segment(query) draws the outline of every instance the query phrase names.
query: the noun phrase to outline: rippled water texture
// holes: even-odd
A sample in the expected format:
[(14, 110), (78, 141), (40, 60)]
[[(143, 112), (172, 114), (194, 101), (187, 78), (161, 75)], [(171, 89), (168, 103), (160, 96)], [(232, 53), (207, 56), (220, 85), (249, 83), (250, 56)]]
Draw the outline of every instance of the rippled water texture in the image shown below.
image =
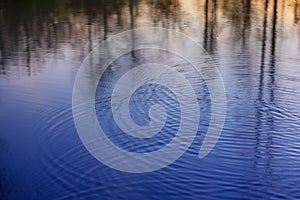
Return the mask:
[[(0, 199), (185, 199), (300, 199), (300, 105), (300, 0), (136, 0), (22, 0), (0, 0)], [(95, 101), (97, 117), (108, 137), (113, 143), (128, 151), (137, 152), (155, 151), (167, 144), (175, 137), (181, 117), (180, 102), (168, 88), (154, 84), (138, 88), (130, 100), (130, 113), (136, 124), (145, 126), (149, 122), (148, 109), (157, 102), (167, 110), (167, 121), (163, 131), (151, 139), (137, 139), (123, 133), (114, 122), (111, 111), (111, 94), (118, 79), (125, 73), (136, 66), (152, 61), (174, 67), (188, 79), (195, 89), (200, 107), (200, 124), (198, 133), (189, 149), (175, 162), (169, 166), (160, 170), (143, 174), (124, 173), (110, 168), (97, 161), (84, 147), (77, 133), (72, 114), (72, 93), (75, 77), (81, 63), (91, 50), (102, 41), (122, 31), (142, 27), (160, 27), (173, 29), (186, 34), (192, 38), (210, 54), (221, 73), (227, 94), (227, 114), (224, 128), (217, 144), (207, 157), (199, 159), (198, 154), (211, 117), (210, 94), (202, 77), (197, 75), (192, 67), (180, 57), (164, 51), (138, 50), (122, 56), (109, 66), (98, 84)], [(179, 41), (167, 41), (175, 45)], [(119, 162), (117, 156), (113, 162)]]

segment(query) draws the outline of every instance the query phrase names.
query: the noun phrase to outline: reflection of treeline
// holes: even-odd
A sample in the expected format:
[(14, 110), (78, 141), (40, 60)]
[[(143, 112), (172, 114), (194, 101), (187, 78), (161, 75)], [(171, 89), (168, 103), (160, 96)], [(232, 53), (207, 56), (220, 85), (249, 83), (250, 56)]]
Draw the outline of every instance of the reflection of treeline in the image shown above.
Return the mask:
[(180, 10), (181, 6), (180, 2), (177, 0), (150, 0), (149, 3), (154, 5), (154, 8), (163, 15), (167, 16), (170, 15), (174, 15), (179, 14), (178, 11)]
[[(245, 39), (249, 36), (247, 31), (249, 31), (251, 27), (251, 14), (253, 15), (258, 10), (253, 9), (251, 3), (256, 0), (244, 0), (240, 1), (232, 0), (204, 0), (203, 10), (204, 16), (204, 26), (203, 41), (203, 45), (206, 50), (211, 53), (213, 52), (217, 45), (217, 37), (224, 27), (224, 25), (228, 26), (227, 22), (230, 23), (230, 31), (233, 33), (230, 35), (234, 36), (234, 43), (241, 41), (246, 45)], [(224, 23), (224, 19), (226, 19), (226, 23)]]
[[(252, 2), (256, 1), (257, 4), (256, 0), (246, 0), (238, 1), (232, 0), (226, 1), (228, 0), (221, 0), (224, 2), (222, 3), (223, 7), (221, 9), (224, 11), (222, 12), (226, 17), (232, 24), (233, 30), (233, 32), (238, 34), (240, 35), (236, 35), (236, 37), (244, 40), (246, 36), (246, 31), (251, 25), (251, 17), (255, 16), (255, 15), (259, 10), (259, 8), (253, 8)], [(260, 5), (258, 6), (261, 8), (264, 6)]]
[[(90, 20), (91, 24), (96, 17), (103, 15), (107, 17), (114, 14), (121, 14), (121, 9), (125, 6), (125, 1), (119, 0), (44, 0), (43, 1), (37, 0), (25, 0), (21, 1), (15, 0), (4, 0), (2, 3), (1, 19), (0, 24), (1, 22), (2, 31), (9, 33), (9, 35), (17, 35), (21, 32), (16, 30), (30, 31), (31, 35), (33, 33), (40, 34), (44, 31), (49, 32), (45, 26), (56, 26), (53, 28), (57, 29), (61, 28), (62, 33), (70, 28), (71, 23), (75, 24)], [(107, 18), (103, 17), (99, 20), (104, 20)], [(75, 20), (74, 18), (81, 16)], [(85, 16), (89, 18), (81, 18)], [(88, 23), (85, 22), (83, 25)]]
[[(62, 0), (25, 0), (21, 1), (13, 0), (5, 0), (1, 2), (0, 9), (0, 62), (1, 72), (5, 74), (5, 67), (7, 63), (6, 57), (10, 58), (9, 62), (17, 62), (23, 65), (30, 66), (34, 58), (42, 59), (44, 56), (41, 55), (42, 51), (50, 51), (55, 52), (60, 49), (59, 45), (62, 43), (67, 43), (73, 46), (82, 48), (86, 45), (87, 41), (92, 39), (90, 34), (93, 33), (105, 32), (101, 35), (105, 35), (109, 30), (109, 24), (112, 24), (110, 15), (119, 15), (118, 19), (122, 19), (121, 14), (126, 2), (121, 0)], [(104, 27), (100, 27), (100, 24), (104, 25)], [(11, 58), (17, 58), (12, 60)], [(30, 69), (28, 73), (30, 74)]]
[[(61, 45), (68, 45), (73, 51), (83, 51), (78, 58), (84, 57), (88, 51), (90, 51), (95, 44), (107, 38), (109, 34), (117, 33), (123, 30), (127, 30), (141, 25), (149, 26), (154, 25), (169, 28), (177, 28), (184, 29), (185, 23), (190, 18), (183, 9), (184, 0), (42, 0), (1, 0), (0, 5), (0, 72), (5, 73), (8, 62), (17, 62), (16, 66), (26, 65), (28, 69), (28, 75), (33, 70), (28, 68), (33, 65), (33, 60), (37, 57), (39, 61), (44, 58), (43, 53), (53, 52), (60, 55), (63, 48)], [(239, 1), (231, 0), (200, 0), (195, 3), (195, 10), (199, 13), (194, 13), (192, 17), (200, 17), (191, 21), (201, 29), (201, 25), (204, 29), (200, 37), (203, 37), (203, 45), (206, 50), (212, 53), (217, 46), (217, 36), (225, 29), (229, 27), (231, 35), (234, 37), (233, 43), (238, 45), (242, 42), (244, 50), (249, 42), (245, 41), (250, 37), (253, 22), (262, 24), (260, 16), (264, 13), (264, 1), (256, 0), (243, 0)], [(299, 23), (300, 13), (300, 5), (299, 0), (293, 0), (295, 7), (295, 23)], [(144, 25), (144, 21), (152, 23)], [(270, 0), (270, 7), (273, 1)]]
[(169, 23), (172, 23), (172, 25), (179, 24), (180, 22), (182, 12), (181, 8), (181, 4), (179, 0), (149, 0), (147, 1), (148, 5), (151, 5), (153, 18), (153, 21), (156, 23), (162, 22), (164, 27), (169, 27)]

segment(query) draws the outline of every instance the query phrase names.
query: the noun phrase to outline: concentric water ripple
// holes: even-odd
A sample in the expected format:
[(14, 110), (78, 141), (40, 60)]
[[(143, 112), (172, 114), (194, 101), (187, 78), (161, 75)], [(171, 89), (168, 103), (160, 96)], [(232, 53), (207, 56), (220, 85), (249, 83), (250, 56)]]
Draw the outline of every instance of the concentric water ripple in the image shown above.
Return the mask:
[[(204, 1), (165, 0), (115, 1), (64, 1), (10, 1), (0, 1), (0, 199), (76, 199), (133, 199), (264, 199), (299, 199), (300, 165), (300, 111), (299, 107), (300, 95), (299, 65), (300, 5), (298, 0)], [(175, 162), (161, 170), (145, 174), (134, 174), (119, 172), (98, 162), (85, 148), (77, 134), (72, 114), (72, 92), (74, 80), (80, 64), (90, 51), (103, 41), (118, 33), (135, 28), (154, 27), (169, 28), (189, 35), (212, 56), (213, 62), (209, 60), (207, 64), (216, 64), (221, 72), (227, 94), (227, 113), (225, 125), (218, 143), (208, 156), (200, 160), (198, 154), (209, 125), (211, 117), (211, 98), (205, 82), (187, 61), (167, 51), (137, 50), (121, 56), (110, 65), (98, 83), (95, 99), (95, 108), (99, 124), (103, 125), (110, 140), (120, 148), (133, 152), (148, 152), (160, 150), (174, 138), (179, 126), (180, 116), (180, 105), (176, 96), (167, 88), (154, 84), (146, 85), (137, 89), (130, 100), (130, 112), (134, 122), (139, 125), (147, 125), (150, 119), (148, 112), (149, 108), (156, 103), (162, 105), (167, 112), (167, 123), (162, 131), (150, 139), (136, 138), (124, 133), (113, 120), (111, 108), (111, 95), (118, 80), (126, 73), (137, 66), (154, 62), (172, 67), (189, 80), (197, 96), (201, 113), (198, 133), (188, 150)], [(165, 39), (161, 43), (183, 47), (186, 43), (175, 40), (169, 41)], [(107, 52), (113, 54), (125, 46), (122, 42), (116, 49), (109, 47)], [(95, 71), (91, 70), (85, 77), (91, 80), (95, 78)], [(118, 163), (119, 156), (110, 159), (113, 164)], [(86, 111), (79, 112), (81, 118), (88, 116)]]

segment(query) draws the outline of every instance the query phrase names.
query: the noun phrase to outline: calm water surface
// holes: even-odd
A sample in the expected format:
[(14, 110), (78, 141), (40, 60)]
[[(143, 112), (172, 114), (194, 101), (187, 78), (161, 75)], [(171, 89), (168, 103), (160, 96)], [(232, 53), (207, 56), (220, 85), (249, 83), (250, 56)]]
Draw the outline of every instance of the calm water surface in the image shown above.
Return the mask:
[[(50, 1), (26, 0), (22, 1), (8, 0), (0, 0), (0, 199), (218, 199), (300, 199), (300, 51), (300, 0), (187, 0), (98, 0), (54, 0)], [(132, 67), (151, 61), (177, 66), (184, 72), (196, 88), (200, 104), (201, 117), (199, 132), (189, 150), (178, 160), (169, 166), (159, 171), (143, 174), (133, 174), (120, 172), (106, 167), (90, 155), (81, 142), (76, 131), (72, 115), (72, 90), (76, 74), (82, 61), (94, 47), (102, 41), (117, 33), (134, 28), (151, 26), (168, 28), (185, 33), (196, 41), (211, 55), (221, 72), (227, 94), (227, 113), (225, 126), (220, 139), (211, 153), (203, 159), (198, 159), (198, 153), (208, 126), (210, 117), (210, 97), (202, 77), (193, 76), (193, 70), (179, 58), (166, 52), (157, 52), (142, 50), (125, 55), (110, 66), (98, 86), (96, 97), (96, 113), (113, 143), (127, 150), (139, 152), (157, 150), (169, 142), (175, 136), (180, 118), (180, 105), (167, 89), (156, 85), (149, 85), (138, 89), (132, 99), (131, 112), (137, 124), (142, 125), (148, 122), (148, 116), (143, 114), (155, 101), (168, 107), (168, 118), (165, 130), (169, 135), (160, 135), (148, 141), (136, 141), (122, 134), (112, 121), (110, 107), (110, 94), (118, 78)]]

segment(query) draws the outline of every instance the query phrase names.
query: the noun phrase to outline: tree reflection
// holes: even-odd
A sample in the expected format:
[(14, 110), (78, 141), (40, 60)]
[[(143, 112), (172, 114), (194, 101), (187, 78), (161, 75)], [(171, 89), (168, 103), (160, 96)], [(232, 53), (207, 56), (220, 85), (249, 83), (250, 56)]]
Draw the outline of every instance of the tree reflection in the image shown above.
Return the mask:
[(295, 25), (296, 23), (297, 25), (300, 21), (300, 1), (299, 0), (295, 0), (294, 16)]
[[(62, 47), (65, 43), (69, 43), (76, 49), (82, 49), (88, 44), (87, 52), (82, 55), (81, 59), (90, 51), (92, 50), (94, 33), (99, 34), (99, 29), (103, 29), (104, 34), (100, 39), (102, 40), (106, 38), (109, 31), (109, 24), (113, 24), (110, 15), (118, 14), (119, 24), (122, 24), (121, 20), (121, 10), (127, 3), (120, 0), (102, 0), (98, 1), (94, 0), (84, 1), (85, 0), (41, 1), (34, 0), (20, 1), (13, 0), (11, 1), (3, 1), (0, 24), (1, 28), (0, 37), (1, 64), (3, 74), (7, 69), (5, 61), (7, 57), (11, 58), (12, 53), (14, 58), (10, 60), (11, 64), (16, 65), (20, 64), (26, 66), (27, 75), (30, 75), (37, 70), (32, 66), (41, 67), (44, 59), (43, 53), (55, 53), (61, 57), (62, 55)], [(98, 24), (102, 24), (103, 28), (99, 28)]]
[[(266, 155), (264, 160), (255, 159), (255, 168), (260, 169), (258, 166), (263, 164), (264, 176), (265, 180), (269, 180), (267, 177), (272, 175), (271, 163), (272, 155), (271, 150), (271, 146), (273, 143), (273, 137), (272, 133), (274, 128), (274, 123), (275, 119), (271, 111), (274, 103), (275, 103), (275, 97), (274, 93), (275, 87), (276, 57), (276, 43), (277, 23), (278, 1), (274, 0), (273, 4), (272, 27), (271, 31), (270, 50), (270, 56), (269, 69), (268, 73), (270, 78), (270, 82), (267, 85), (268, 90), (270, 91), (270, 95), (268, 100), (265, 99), (265, 94), (264, 92), (265, 86), (264, 82), (266, 49), (267, 34), (268, 10), (269, 0), (266, 0), (265, 3), (263, 26), (262, 48), (261, 51), (261, 60), (259, 80), (258, 91), (258, 102), (256, 106), (257, 112), (256, 117), (258, 121), (257, 122), (256, 131), (257, 129), (256, 141), (257, 139), (255, 150), (256, 155)], [(265, 131), (266, 127), (263, 126), (268, 126), (268, 131)], [(266, 184), (271, 185), (272, 183), (267, 182)]]
[[(195, 4), (204, 6), (193, 13), (188, 13), (185, 6), (186, 2), (182, 0), (129, 0), (125, 1), (121, 0), (51, 0), (40, 1), (36, 0), (27, 0), (23, 1), (11, 0), (3, 0), (1, 5), (0, 20), (0, 58), (1, 74), (5, 74), (13, 66), (19, 66), (22, 73), (28, 75), (36, 74), (44, 64), (46, 57), (52, 55), (58, 59), (64, 59), (66, 54), (74, 53), (73, 59), (81, 61), (92, 49), (96, 44), (106, 39), (110, 36), (121, 31), (138, 27), (151, 26), (159, 26), (167, 28), (179, 29), (185, 31), (184, 21), (189, 21), (195, 29), (203, 30), (202, 38), (203, 46), (208, 52), (213, 54), (219, 45), (218, 37), (223, 34), (226, 37), (231, 36), (232, 40), (232, 46), (240, 46), (244, 54), (248, 54), (251, 37), (250, 33), (254, 30), (259, 19), (260, 11), (260, 7), (264, 10), (264, 4), (257, 0), (228, 1), (222, 0), (203, 0)], [(297, 25), (299, 22), (300, 10), (299, 0), (295, 0), (294, 15), (294, 20)], [(65, 46), (70, 46), (69, 52), (65, 52)], [(202, 13), (203, 18), (200, 19), (198, 13)], [(258, 34), (256, 40), (261, 40)], [(229, 32), (223, 32), (224, 28)], [(204, 22), (201, 24), (196, 24), (199, 22)], [(190, 6), (189, 9), (195, 9)], [(283, 8), (286, 4), (282, 4)]]
[(181, 9), (181, 5), (180, 1), (176, 0), (152, 0), (147, 3), (151, 6), (153, 14), (153, 20), (155, 24), (161, 23), (162, 25), (162, 27), (169, 28), (175, 28), (175, 25), (178, 25), (180, 28), (180, 20), (182, 12)]
[(205, 17), (204, 25), (205, 23), (204, 30), (204, 43), (204, 47), (209, 53), (213, 53), (214, 49), (215, 47), (216, 49), (216, 36), (217, 18), (217, 0), (213, 0), (210, 2), (209, 0), (205, 0), (205, 5), (204, 9)]
[(276, 67), (275, 69), (276, 61), (276, 45), (277, 27), (277, 0), (274, 0), (272, 25), (272, 31), (271, 48), (271, 55), (270, 68), (269, 72), (271, 80), (271, 84), (270, 89), (271, 87), (270, 94), (270, 99), (272, 103), (274, 100), (274, 92), (273, 87), (275, 83), (275, 77)]

